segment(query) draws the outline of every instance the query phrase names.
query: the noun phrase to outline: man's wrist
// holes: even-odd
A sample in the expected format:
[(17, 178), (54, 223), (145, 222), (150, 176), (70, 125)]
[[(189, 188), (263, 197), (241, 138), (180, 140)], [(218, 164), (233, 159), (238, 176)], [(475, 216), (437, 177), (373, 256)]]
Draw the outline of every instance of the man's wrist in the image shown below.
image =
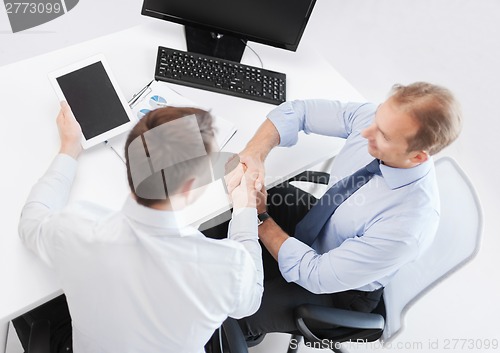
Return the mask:
[(239, 153), (240, 157), (248, 157), (253, 159), (262, 163), (264, 163), (265, 160), (269, 152), (264, 151), (258, 146), (248, 145)]
[(258, 219), (258, 224), (259, 226), (263, 224), (266, 220), (270, 219), (271, 217), (265, 210), (264, 212), (258, 213), (257, 217)]
[(73, 158), (77, 160), (79, 156), (82, 151), (82, 147), (80, 146), (61, 146), (59, 153), (68, 155)]
[(258, 228), (259, 238), (272, 256), (277, 260), (279, 251), (282, 245), (289, 237), (279, 226), (271, 217), (261, 224)]

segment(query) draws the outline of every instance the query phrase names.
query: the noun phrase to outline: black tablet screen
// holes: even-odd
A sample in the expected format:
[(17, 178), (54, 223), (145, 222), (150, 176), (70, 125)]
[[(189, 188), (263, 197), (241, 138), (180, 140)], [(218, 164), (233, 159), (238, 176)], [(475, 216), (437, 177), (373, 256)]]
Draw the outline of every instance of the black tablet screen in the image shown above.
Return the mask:
[(64, 75), (56, 79), (64, 94), (77, 120), (81, 126), (83, 134), (87, 140), (129, 122), (129, 118), (101, 62), (97, 62), (90, 65)]

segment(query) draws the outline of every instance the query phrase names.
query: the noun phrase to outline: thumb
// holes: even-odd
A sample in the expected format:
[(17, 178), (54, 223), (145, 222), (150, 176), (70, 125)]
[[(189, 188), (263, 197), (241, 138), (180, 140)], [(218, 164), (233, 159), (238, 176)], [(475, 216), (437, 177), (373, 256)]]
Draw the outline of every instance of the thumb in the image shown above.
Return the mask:
[(76, 120), (70, 106), (67, 102), (68, 101), (61, 101), (60, 104), (61, 110), (63, 114), (66, 119)]

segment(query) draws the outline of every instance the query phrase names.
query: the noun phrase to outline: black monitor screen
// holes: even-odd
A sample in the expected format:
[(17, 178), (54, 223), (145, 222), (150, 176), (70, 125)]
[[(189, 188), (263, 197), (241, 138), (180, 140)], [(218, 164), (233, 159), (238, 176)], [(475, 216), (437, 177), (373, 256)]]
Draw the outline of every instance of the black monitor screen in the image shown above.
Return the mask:
[(233, 35), (240, 38), (294, 51), (296, 50), (316, 0), (144, 0), (142, 14), (223, 34)]

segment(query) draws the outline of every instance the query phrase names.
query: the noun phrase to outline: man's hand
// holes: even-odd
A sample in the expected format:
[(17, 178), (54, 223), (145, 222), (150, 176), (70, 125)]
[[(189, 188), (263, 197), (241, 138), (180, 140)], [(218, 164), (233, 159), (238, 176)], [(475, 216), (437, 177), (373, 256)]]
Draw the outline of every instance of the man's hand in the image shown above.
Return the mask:
[(246, 170), (250, 171), (255, 177), (255, 189), (260, 190), (264, 185), (265, 172), (264, 165), (264, 161), (256, 157), (248, 155), (241, 153), (240, 156), (240, 161), (246, 168)]
[(56, 119), (56, 121), (58, 128), (61, 142), (60, 153), (66, 154), (76, 159), (77, 159), (80, 154), (82, 150), (81, 141), (81, 136), (82, 132), (79, 124), (76, 120), (72, 112), (70, 107), (67, 102), (63, 101), (61, 103), (61, 109)]
[(229, 194), (231, 194), (234, 189), (239, 186), (245, 173), (247, 172), (251, 173), (254, 180), (254, 187), (256, 190), (260, 190), (264, 184), (264, 163), (257, 158), (241, 154), (239, 156), (240, 160), (240, 164), (233, 170), (225, 176), (226, 183)]
[(242, 179), (238, 186), (234, 188), (230, 194), (233, 202), (233, 209), (235, 210), (246, 207), (256, 208), (257, 201), (256, 200), (257, 190), (255, 186), (257, 174), (253, 173), (248, 169), (243, 175)]
[(258, 129), (256, 133), (239, 154), (241, 165), (236, 168), (230, 173), (226, 175), (225, 179), (229, 194), (239, 185), (246, 170), (249, 170), (257, 174), (255, 183), (255, 187), (257, 190), (261, 190), (265, 180), (264, 162), (271, 149), (278, 145), (280, 141), (279, 133), (273, 123), (267, 118), (262, 125)]

